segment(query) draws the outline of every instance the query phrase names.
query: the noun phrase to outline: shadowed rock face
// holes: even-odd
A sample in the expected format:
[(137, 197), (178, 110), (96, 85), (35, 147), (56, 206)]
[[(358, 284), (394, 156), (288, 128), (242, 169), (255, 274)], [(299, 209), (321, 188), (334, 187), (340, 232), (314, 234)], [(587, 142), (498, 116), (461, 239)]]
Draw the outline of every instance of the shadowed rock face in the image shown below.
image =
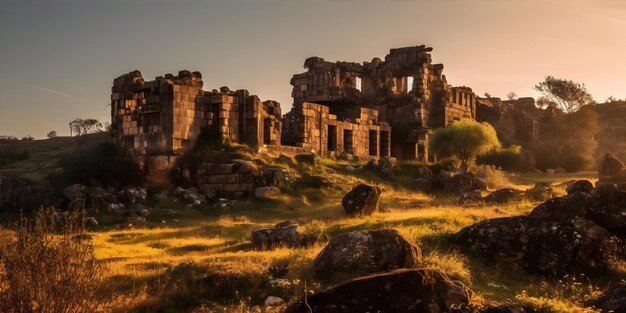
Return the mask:
[(383, 229), (381, 230), (368, 230), (352, 232), (339, 235), (332, 239), (329, 243), (318, 255), (313, 262), (313, 268), (317, 277), (326, 278), (339, 274), (357, 276), (395, 269), (415, 267), (421, 260), (421, 251), (419, 247), (408, 240), (397, 231), (392, 229)]
[(609, 231), (611, 233), (622, 238), (626, 238), (626, 192), (618, 190), (612, 185), (596, 188), (588, 192), (575, 192), (565, 196), (551, 199), (537, 206), (529, 215), (530, 217), (558, 220), (563, 220), (576, 217), (583, 217), (590, 220)]
[(259, 229), (252, 231), (252, 241), (253, 247), (257, 250), (270, 250), (279, 247), (298, 247), (301, 243), (301, 235), (298, 231), (298, 226), (289, 224), (287, 225), (278, 225), (274, 228), (269, 228)]
[(347, 193), (342, 200), (342, 205), (346, 213), (351, 216), (356, 216), (369, 215), (378, 210), (378, 204), (382, 190), (377, 186), (373, 186), (362, 184), (360, 184)]
[(596, 307), (600, 308), (604, 312), (626, 312), (626, 282), (622, 282), (613, 286), (606, 291), (596, 304)]
[(471, 291), (460, 283), (449, 279), (447, 275), (435, 270), (417, 269), (405, 269), (390, 272), (357, 278), (332, 287), (324, 291), (307, 298), (305, 305), (304, 300), (298, 301), (286, 311), (290, 313), (309, 312), (319, 313), (348, 312), (370, 312), (391, 313), (418, 312), (422, 313), (437, 312), (450, 312), (452, 308), (468, 305)]
[(506, 260), (521, 264), (528, 270), (548, 275), (558, 275), (604, 267), (609, 259), (620, 251), (620, 242), (605, 229), (586, 219), (582, 218), (560, 221), (519, 216), (506, 218), (491, 219), (462, 229), (454, 238), (456, 244), (466, 251), (482, 256), (489, 260)]
[(506, 188), (504, 189), (500, 189), (493, 192), (484, 198), (484, 201), (488, 203), (497, 203), (501, 204), (513, 201), (517, 201), (522, 200), (522, 192), (518, 190), (510, 188)]

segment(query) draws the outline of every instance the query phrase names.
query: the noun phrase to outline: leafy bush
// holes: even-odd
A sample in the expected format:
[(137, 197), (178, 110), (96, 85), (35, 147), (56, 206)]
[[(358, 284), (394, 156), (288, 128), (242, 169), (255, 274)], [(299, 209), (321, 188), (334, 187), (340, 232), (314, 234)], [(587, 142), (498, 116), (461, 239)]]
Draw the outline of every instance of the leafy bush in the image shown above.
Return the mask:
[(0, 288), (0, 312), (95, 312), (101, 302), (100, 289), (102, 280), (101, 270), (96, 261), (91, 241), (84, 231), (83, 214), (71, 213), (58, 222), (59, 218), (53, 209), (44, 209), (32, 219), (21, 218), (15, 228), (15, 240), (0, 248), (0, 262), (3, 267), (0, 273), (0, 280), (3, 284)]
[(494, 166), (503, 170), (513, 172), (524, 172), (528, 170), (526, 161), (524, 157), (521, 153), (521, 146), (511, 146), (511, 147), (492, 150), (486, 154), (478, 157), (476, 161), (477, 164), (490, 165)]
[(60, 179), (64, 184), (76, 183), (89, 184), (95, 181), (103, 184), (124, 186), (127, 185), (136, 185), (140, 183), (142, 176), (137, 163), (131, 158), (122, 155), (115, 144), (109, 140), (98, 142), (88, 142), (83, 144), (79, 144), (68, 156), (61, 160), (61, 165), (64, 171)]
[(465, 119), (453, 123), (444, 128), (440, 128), (434, 131), (429, 144), (434, 153), (439, 157), (447, 158), (448, 157), (454, 157), (460, 160), (463, 164), (467, 164), (474, 160), (479, 155), (486, 153), (495, 148), (499, 148), (500, 144), (495, 129), (490, 124), (477, 122), (473, 120)]

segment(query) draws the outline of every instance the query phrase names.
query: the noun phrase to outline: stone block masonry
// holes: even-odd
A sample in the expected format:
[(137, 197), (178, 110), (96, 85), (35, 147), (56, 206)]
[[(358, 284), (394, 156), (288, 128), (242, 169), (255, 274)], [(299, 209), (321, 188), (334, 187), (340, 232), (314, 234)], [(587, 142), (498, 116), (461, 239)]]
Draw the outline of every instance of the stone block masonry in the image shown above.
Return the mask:
[(280, 146), (281, 119), (280, 103), (273, 101), (261, 101), (256, 95), (250, 95), (247, 90), (232, 91), (226, 87), (204, 92), (202, 78), (200, 72), (180, 71), (177, 76), (170, 74), (158, 77), (152, 81), (146, 82), (139, 71), (133, 71), (115, 79), (112, 87), (111, 104), (112, 125), (119, 146), (136, 157), (148, 175), (149, 179), (162, 181), (178, 156), (192, 148), (201, 132), (207, 132), (209, 139), (218, 144), (241, 143), (253, 146), (271, 145)]
[[(282, 116), (280, 104), (274, 101), (264, 101), (244, 90), (231, 91), (228, 87), (204, 91), (200, 72), (180, 71), (177, 76), (168, 74), (146, 82), (139, 71), (134, 71), (114, 79), (111, 97), (112, 124), (118, 145), (136, 156), (152, 181), (164, 181), (176, 158), (192, 148), (202, 132), (214, 144), (242, 143), (254, 147), (265, 147), (287, 153), (314, 153), (327, 157), (350, 154), (363, 158), (391, 156), (401, 159), (434, 160), (427, 144), (433, 129), (446, 126), (460, 119), (477, 119), (477, 109), (483, 119), (498, 118), (499, 113), (490, 102), (477, 97), (469, 87), (454, 87), (447, 83), (442, 64), (432, 64), (431, 47), (422, 46), (391, 49), (384, 59), (374, 58), (369, 62), (329, 62), (319, 57), (309, 57), (303, 62), (307, 72), (293, 75), (291, 80), (293, 103), (291, 111)], [(227, 178), (215, 174), (215, 178), (206, 178), (206, 184), (220, 184), (239, 191), (246, 190), (251, 182), (243, 178)], [(520, 118), (515, 131), (522, 137), (536, 137), (537, 124), (531, 120)]]

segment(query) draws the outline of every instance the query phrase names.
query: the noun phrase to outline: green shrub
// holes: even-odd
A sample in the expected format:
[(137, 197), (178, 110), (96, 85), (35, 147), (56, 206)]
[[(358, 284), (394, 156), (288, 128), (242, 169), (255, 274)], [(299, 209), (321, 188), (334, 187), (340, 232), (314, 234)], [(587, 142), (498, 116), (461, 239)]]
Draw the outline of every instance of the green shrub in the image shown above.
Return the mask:
[(527, 166), (527, 162), (521, 152), (521, 146), (511, 146), (511, 147), (492, 150), (486, 154), (478, 157), (476, 161), (477, 164), (488, 165), (494, 166), (501, 169), (505, 171), (514, 172), (524, 172), (528, 170)]

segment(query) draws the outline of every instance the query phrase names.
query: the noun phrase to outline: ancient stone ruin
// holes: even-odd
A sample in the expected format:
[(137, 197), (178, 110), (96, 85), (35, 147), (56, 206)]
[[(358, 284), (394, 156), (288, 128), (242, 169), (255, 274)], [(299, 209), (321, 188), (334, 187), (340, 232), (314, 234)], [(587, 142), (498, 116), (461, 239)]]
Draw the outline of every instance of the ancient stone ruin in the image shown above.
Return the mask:
[(394, 157), (400, 159), (433, 160), (433, 155), (429, 152), (428, 141), (433, 129), (446, 126), (459, 119), (477, 119), (491, 122), (504, 121), (510, 116), (515, 120), (515, 136), (534, 139), (544, 110), (521, 112), (520, 107), (534, 106), (533, 98), (524, 98), (511, 103), (494, 98), (480, 99), (467, 87), (454, 87), (447, 83), (442, 64), (432, 64), (430, 47), (416, 46), (390, 50), (383, 60), (375, 57), (370, 63), (330, 62), (318, 57), (311, 57), (305, 60), (306, 71), (291, 78), (293, 106), (287, 114), (281, 115), (281, 105), (274, 101), (263, 101), (246, 90), (232, 91), (226, 87), (205, 92), (201, 74), (197, 72), (180, 71), (177, 76), (170, 74), (158, 77), (152, 81), (145, 81), (138, 70), (115, 78), (111, 98), (112, 123), (118, 145), (135, 156), (151, 181), (166, 181), (177, 157), (192, 148), (201, 133), (210, 141), (218, 144), (239, 143), (255, 147), (265, 147), (289, 153), (311, 153), (326, 157), (338, 157), (348, 155), (366, 158)]
[(274, 101), (261, 101), (256, 95), (250, 95), (247, 90), (232, 91), (225, 87), (210, 91), (203, 90), (202, 75), (198, 72), (180, 71), (178, 76), (168, 74), (146, 83), (139, 71), (134, 71), (114, 79), (111, 98), (112, 127), (115, 132), (118, 145), (135, 155), (153, 180), (161, 180), (174, 163), (176, 157), (193, 147), (196, 140), (202, 131), (207, 132), (209, 140), (219, 143), (245, 143), (252, 146), (273, 145), (280, 146), (281, 118), (280, 105)]

